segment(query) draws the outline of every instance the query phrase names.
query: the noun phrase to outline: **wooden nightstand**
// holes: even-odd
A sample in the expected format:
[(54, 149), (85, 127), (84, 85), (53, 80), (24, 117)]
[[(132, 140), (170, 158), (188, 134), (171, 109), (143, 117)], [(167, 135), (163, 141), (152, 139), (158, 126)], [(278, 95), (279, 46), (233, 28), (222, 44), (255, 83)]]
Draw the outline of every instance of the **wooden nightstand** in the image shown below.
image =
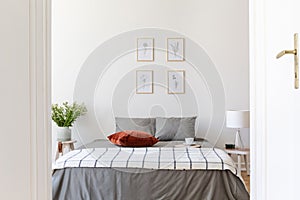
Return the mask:
[(248, 162), (247, 158), (250, 152), (250, 150), (248, 149), (225, 149), (226, 152), (230, 155), (237, 155), (238, 160), (237, 165), (238, 174), (241, 175), (241, 156), (245, 157), (244, 158), (245, 165), (247, 173), (247, 175), (250, 175)]
[(58, 159), (60, 155), (63, 155), (68, 152), (74, 150), (74, 143), (78, 142), (75, 140), (70, 140), (72, 141), (67, 141), (59, 142), (57, 143), (57, 147), (55, 159), (56, 160)]

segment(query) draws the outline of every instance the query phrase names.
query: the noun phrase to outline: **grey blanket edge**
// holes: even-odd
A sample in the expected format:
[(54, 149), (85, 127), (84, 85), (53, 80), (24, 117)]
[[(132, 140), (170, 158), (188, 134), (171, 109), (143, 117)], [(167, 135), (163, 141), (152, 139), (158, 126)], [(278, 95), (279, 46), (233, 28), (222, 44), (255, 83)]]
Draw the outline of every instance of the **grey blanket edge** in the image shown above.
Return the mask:
[(170, 200), (174, 199), (191, 200), (220, 200), (232, 200), (236, 199), (241, 200), (246, 200), (250, 199), (249, 194), (241, 180), (229, 170), (158, 170), (115, 168), (66, 168), (54, 171), (52, 178), (52, 194), (54, 200), (128, 200)]

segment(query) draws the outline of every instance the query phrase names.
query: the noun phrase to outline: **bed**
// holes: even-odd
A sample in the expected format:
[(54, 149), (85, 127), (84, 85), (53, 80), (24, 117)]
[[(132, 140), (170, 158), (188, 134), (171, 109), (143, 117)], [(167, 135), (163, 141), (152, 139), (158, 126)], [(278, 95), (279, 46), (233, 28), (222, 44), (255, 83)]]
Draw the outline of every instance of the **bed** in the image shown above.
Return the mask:
[[(206, 142), (200, 141), (201, 148), (184, 147), (178, 146), (183, 143), (179, 141), (163, 142), (159, 142), (151, 148), (119, 148), (104, 140), (97, 140), (82, 148), (71, 152), (62, 157), (57, 160), (55, 170), (53, 174), (53, 199), (58, 200), (74, 200), (78, 199), (95, 200), (134, 200), (183, 199), (191, 200), (198, 199), (220, 199), (224, 200), (229, 199), (236, 199), (240, 200), (249, 199), (249, 195), (240, 177), (237, 176), (237, 171), (230, 157), (222, 150), (210, 147)], [(144, 157), (146, 149), (149, 155), (154, 152), (148, 163), (142, 166), (138, 156), (132, 154), (133, 150)], [(155, 153), (160, 151), (161, 155), (161, 162), (159, 162)], [(154, 158), (158, 162), (152, 162)], [(106, 158), (104, 152), (108, 153)], [(189, 157), (187, 156), (186, 152), (189, 152)], [(117, 152), (121, 159), (118, 159)], [(176, 152), (174, 156), (169, 156)]]
[(236, 199), (241, 200), (249, 200), (249, 195), (242, 179), (238, 176), (236, 167), (232, 159), (223, 150), (213, 147), (208, 141), (198, 138), (193, 146), (183, 144), (183, 138), (194, 136), (194, 125), (195, 117), (190, 118), (172, 119), (134, 119), (134, 124), (130, 124), (131, 120), (122, 118), (116, 119), (116, 131), (120, 131), (123, 129), (141, 129), (154, 135), (161, 140), (151, 147), (123, 147), (117, 146), (104, 139), (99, 139), (92, 142), (66, 154), (56, 161), (52, 178), (53, 198), (55, 200), (140, 200), (193, 200), (197, 199), (202, 200), (232, 200)]

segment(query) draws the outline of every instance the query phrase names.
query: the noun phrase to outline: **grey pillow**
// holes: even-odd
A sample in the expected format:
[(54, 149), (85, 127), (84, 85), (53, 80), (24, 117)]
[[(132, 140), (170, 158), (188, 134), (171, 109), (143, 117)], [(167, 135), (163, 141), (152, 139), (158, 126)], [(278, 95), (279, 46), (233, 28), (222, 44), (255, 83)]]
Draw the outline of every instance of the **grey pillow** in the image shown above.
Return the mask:
[(156, 130), (155, 137), (162, 141), (165, 140), (183, 140), (187, 137), (195, 137), (195, 123), (196, 117), (173, 118), (162, 118), (158, 117), (157, 119), (156, 117)]
[(131, 118), (117, 117), (115, 118), (116, 126), (116, 132), (118, 132), (126, 130), (137, 130), (146, 132), (152, 134), (154, 137), (155, 131), (155, 118)]

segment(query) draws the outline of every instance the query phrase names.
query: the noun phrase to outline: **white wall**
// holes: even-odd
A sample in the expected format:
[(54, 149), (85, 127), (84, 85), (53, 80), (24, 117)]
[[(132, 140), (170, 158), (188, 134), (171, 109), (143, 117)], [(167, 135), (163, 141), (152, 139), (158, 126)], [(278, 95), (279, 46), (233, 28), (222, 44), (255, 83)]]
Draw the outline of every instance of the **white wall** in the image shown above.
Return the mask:
[(30, 115), (29, 104), (29, 40), (29, 1), (19, 0), (12, 0), (8, 1), (1, 1), (0, 6), (0, 22), (1, 26), (0, 37), (0, 88), (1, 96), (0, 100), (1, 108), (0, 122), (1, 126), (0, 131), (1, 138), (0, 153), (1, 160), (0, 169), (0, 199), (8, 199), (15, 200), (19, 199), (28, 200), (30, 199), (30, 125), (29, 117)]
[[(216, 68), (208, 56), (202, 48), (190, 39), (176, 32), (168, 30), (153, 28), (145, 28), (126, 32), (114, 37), (100, 45), (96, 50), (92, 52), (83, 65), (77, 77), (74, 93), (74, 100), (80, 102), (84, 102), (89, 111), (86, 116), (79, 119), (76, 123), (73, 130), (79, 134), (74, 136), (82, 142), (85, 143), (97, 138), (104, 138), (115, 131), (115, 124), (114, 117), (118, 116), (127, 117), (159, 117), (197, 116), (196, 127), (196, 136), (207, 139), (215, 146), (223, 129), (225, 105), (225, 94), (222, 80)], [(168, 62), (166, 59), (166, 37), (183, 37), (185, 42), (185, 61), (179, 62)], [(155, 38), (154, 62), (136, 62), (136, 41), (138, 37), (144, 37), (146, 36)], [(168, 85), (167, 76), (168, 70), (185, 70), (185, 90), (184, 94), (167, 94)], [(153, 70), (153, 94), (136, 94), (136, 70)]]
[[(89, 55), (101, 44), (112, 37), (121, 33), (141, 28), (154, 27), (165, 29), (174, 30), (184, 35), (200, 45), (206, 52), (211, 59), (219, 73), (224, 84), (226, 98), (225, 105), (225, 109), (249, 109), (249, 103), (248, 42), (248, 1), (244, 0), (213, 1), (195, 0), (183, 1), (175, 0), (161, 1), (157, 0), (151, 1), (132, 0), (128, 1), (99, 1), (93, 0), (89, 1), (69, 0), (63, 1), (53, 0), (53, 69), (52, 73), (53, 79), (53, 91), (52, 96), (53, 102), (72, 101), (74, 88), (77, 76), (83, 64)], [(217, 142), (217, 146), (223, 146), (225, 142), (230, 142), (234, 141), (234, 131), (229, 129), (224, 128), (223, 133)], [(244, 130), (243, 135), (246, 145), (249, 145), (248, 134)], [(55, 141), (55, 133), (53, 138)]]

